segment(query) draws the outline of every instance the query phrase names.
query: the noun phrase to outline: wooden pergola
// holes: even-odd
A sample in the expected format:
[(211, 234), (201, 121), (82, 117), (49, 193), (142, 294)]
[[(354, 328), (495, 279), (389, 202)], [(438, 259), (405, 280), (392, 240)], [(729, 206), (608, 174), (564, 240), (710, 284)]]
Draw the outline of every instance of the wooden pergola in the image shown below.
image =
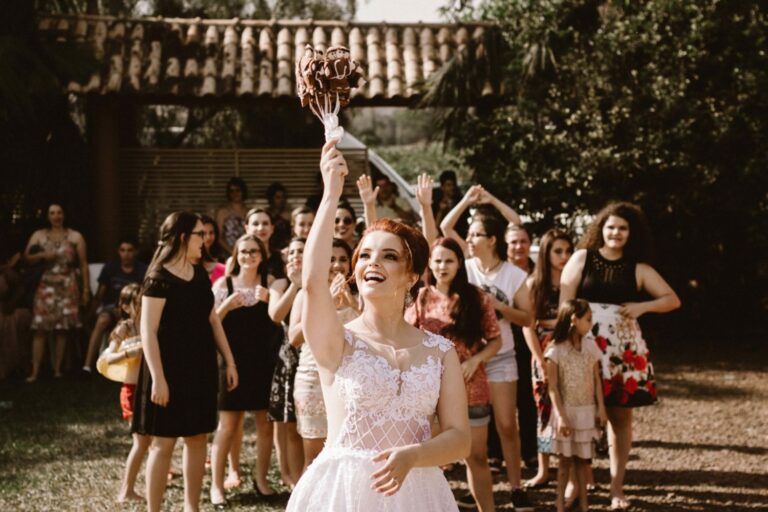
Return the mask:
[[(474, 58), (489, 68), (500, 64), (491, 61), (484, 42), (493, 25), (358, 23), (314, 20), (176, 19), (151, 18), (129, 19), (84, 15), (40, 15), (38, 27), (42, 37), (63, 44), (75, 44), (92, 53), (100, 66), (86, 81), (67, 83), (66, 92), (88, 96), (88, 128), (94, 169), (92, 190), (97, 214), (96, 257), (104, 258), (111, 254), (122, 231), (148, 229), (135, 217), (136, 208), (147, 207), (152, 191), (147, 188), (151, 183), (174, 182), (174, 169), (184, 168), (192, 172), (198, 186), (184, 196), (186, 202), (180, 206), (166, 190), (156, 198), (168, 211), (155, 211), (157, 217), (177, 207), (196, 208), (203, 193), (220, 197), (227, 176), (237, 174), (253, 179), (272, 170), (279, 161), (286, 173), (274, 176), (275, 180), (293, 176), (296, 195), (314, 191), (314, 171), (306, 150), (284, 149), (243, 150), (199, 149), (160, 150), (153, 148), (131, 148), (131, 132), (135, 133), (135, 106), (144, 104), (299, 105), (295, 94), (294, 65), (308, 43), (321, 50), (336, 45), (348, 46), (354, 59), (361, 63), (366, 84), (353, 92), (350, 106), (414, 106), (423, 95), (425, 83), (455, 56), (472, 50)], [(489, 79), (478, 77), (481, 98), (498, 98), (502, 92)], [(360, 155), (352, 155), (355, 175), (368, 170), (364, 149)]]

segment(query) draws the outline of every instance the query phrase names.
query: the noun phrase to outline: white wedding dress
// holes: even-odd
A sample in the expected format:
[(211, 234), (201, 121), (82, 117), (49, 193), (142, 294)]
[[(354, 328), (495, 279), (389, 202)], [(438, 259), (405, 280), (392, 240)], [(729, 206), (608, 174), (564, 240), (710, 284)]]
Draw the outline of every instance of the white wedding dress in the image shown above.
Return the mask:
[(352, 512), (417, 512), (458, 511), (457, 505), (442, 471), (438, 467), (415, 468), (410, 471), (398, 492), (392, 496), (385, 496), (371, 489), (371, 476), (384, 462), (371, 462), (372, 457), (382, 450), (427, 441), (431, 436), (430, 426), (438, 401), (445, 354), (454, 346), (448, 339), (428, 332), (419, 346), (396, 350), (390, 346), (363, 339), (349, 330), (345, 330), (345, 346), (341, 364), (333, 376), (331, 384), (323, 387), (328, 419), (328, 440), (325, 447), (303, 475), (293, 491), (286, 510), (290, 512)]

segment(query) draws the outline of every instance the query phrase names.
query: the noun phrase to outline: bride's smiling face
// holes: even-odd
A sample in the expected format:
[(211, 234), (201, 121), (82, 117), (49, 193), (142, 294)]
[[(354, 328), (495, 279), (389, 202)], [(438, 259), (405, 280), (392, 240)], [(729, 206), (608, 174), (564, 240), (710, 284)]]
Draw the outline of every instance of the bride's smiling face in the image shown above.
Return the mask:
[(354, 271), (355, 279), (360, 293), (364, 298), (387, 297), (400, 301), (404, 300), (404, 295), (417, 280), (418, 276), (410, 270), (410, 264), (406, 248), (400, 237), (385, 231), (373, 231), (365, 236), (361, 242)]

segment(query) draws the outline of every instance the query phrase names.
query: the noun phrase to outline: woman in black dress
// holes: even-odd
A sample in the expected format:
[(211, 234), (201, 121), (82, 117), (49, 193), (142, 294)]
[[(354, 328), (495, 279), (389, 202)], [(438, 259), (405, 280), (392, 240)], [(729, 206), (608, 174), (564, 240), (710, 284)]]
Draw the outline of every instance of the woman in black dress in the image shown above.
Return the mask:
[[(631, 505), (624, 494), (623, 483), (632, 441), (632, 412), (634, 407), (653, 404), (656, 400), (655, 378), (647, 347), (636, 319), (646, 313), (664, 313), (680, 307), (680, 300), (663, 278), (648, 264), (650, 252), (650, 230), (641, 210), (633, 204), (620, 202), (609, 204), (598, 213), (576, 251), (563, 270), (560, 291), (560, 303), (575, 298), (589, 300), (593, 316), (592, 335), (603, 353), (601, 364), (604, 397), (609, 421), (608, 433), (611, 480), (611, 510), (626, 509)], [(644, 300), (641, 292), (651, 296), (651, 300)]]
[(205, 463), (207, 435), (216, 428), (216, 402), (218, 383), (217, 348), (226, 362), (226, 383), (230, 390), (237, 388), (238, 376), (234, 360), (221, 324), (213, 308), (213, 297), (205, 268), (191, 263), (200, 260), (204, 233), (203, 224), (197, 215), (186, 212), (176, 212), (169, 215), (160, 227), (160, 240), (144, 281), (140, 327), (144, 357), (134, 401), (133, 432), (152, 436), (146, 472), (147, 511), (153, 512), (161, 509), (173, 449), (178, 437), (184, 437), (184, 451), (185, 511), (197, 511)]
[(267, 418), (271, 382), (282, 338), (278, 320), (272, 319), (285, 284), (267, 272), (266, 246), (258, 236), (246, 234), (235, 242), (232, 257), (229, 261), (226, 275), (215, 283), (213, 288), (217, 313), (232, 347), (235, 362), (240, 371), (241, 381), (237, 389), (228, 391), (221, 389), (219, 395), (219, 426), (214, 440), (211, 460), (213, 476), (211, 490), (211, 501), (215, 506), (227, 503), (224, 497), (224, 473), (227, 455), (243, 422), (246, 411), (255, 411), (257, 434), (257, 458), (254, 476), (254, 485), (260, 495), (270, 495), (274, 493), (267, 480), (272, 444), (272, 425)]

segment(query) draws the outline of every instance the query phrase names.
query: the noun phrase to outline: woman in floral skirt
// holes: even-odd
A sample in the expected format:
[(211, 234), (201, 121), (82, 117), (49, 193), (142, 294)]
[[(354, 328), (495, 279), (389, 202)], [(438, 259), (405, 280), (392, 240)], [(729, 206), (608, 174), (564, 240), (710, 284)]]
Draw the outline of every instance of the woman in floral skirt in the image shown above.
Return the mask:
[[(651, 244), (650, 231), (642, 211), (635, 205), (623, 202), (609, 204), (599, 212), (580, 244), (579, 249), (564, 268), (561, 280), (560, 303), (576, 297), (589, 300), (595, 323), (591, 332), (603, 354), (601, 365), (603, 389), (609, 422), (609, 446), (611, 481), (611, 510), (629, 509), (630, 503), (624, 495), (623, 482), (632, 442), (632, 412), (634, 407), (650, 405), (656, 402), (655, 376), (649, 358), (649, 352), (636, 319), (646, 313), (662, 313), (674, 310), (680, 306), (679, 298), (667, 283), (649, 264)], [(643, 300), (642, 292), (650, 296), (651, 300)]]
[(530, 290), (535, 320), (532, 325), (523, 329), (525, 340), (532, 354), (532, 376), (533, 392), (537, 410), (537, 437), (538, 471), (535, 477), (525, 482), (524, 487), (535, 488), (545, 485), (549, 479), (549, 457), (552, 452), (553, 432), (549, 421), (552, 408), (545, 375), (544, 353), (551, 339), (558, 312), (561, 272), (573, 252), (573, 244), (567, 233), (553, 229), (546, 232), (541, 239), (537, 263), (527, 283)]

